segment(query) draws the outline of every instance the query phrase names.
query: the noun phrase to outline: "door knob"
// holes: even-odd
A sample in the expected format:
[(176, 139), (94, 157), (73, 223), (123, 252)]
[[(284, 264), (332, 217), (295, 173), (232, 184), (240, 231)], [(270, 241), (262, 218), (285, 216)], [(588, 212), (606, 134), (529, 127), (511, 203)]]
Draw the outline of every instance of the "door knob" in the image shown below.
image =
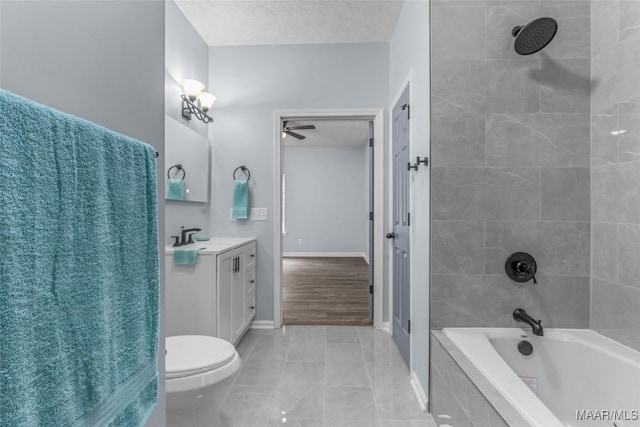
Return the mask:
[(394, 239), (395, 237), (395, 233), (391, 232), (389, 233), (387, 233), (386, 236), (387, 239)]

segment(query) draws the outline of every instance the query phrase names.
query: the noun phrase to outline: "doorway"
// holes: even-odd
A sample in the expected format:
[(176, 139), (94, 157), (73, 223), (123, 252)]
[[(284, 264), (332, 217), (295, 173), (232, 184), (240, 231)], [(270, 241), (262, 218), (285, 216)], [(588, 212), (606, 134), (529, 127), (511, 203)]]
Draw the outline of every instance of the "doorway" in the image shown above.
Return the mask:
[[(383, 167), (382, 110), (365, 110), (355, 111), (336, 110), (319, 112), (303, 111), (274, 113), (274, 140), (276, 168), (280, 173), (276, 175), (275, 189), (274, 224), (274, 328), (284, 324), (370, 324), (382, 328), (382, 231), (383, 208), (382, 197), (383, 180), (382, 173)], [(361, 165), (367, 164), (373, 180), (361, 174), (361, 179), (369, 185), (361, 189), (359, 196), (363, 219), (359, 226), (360, 235), (366, 235), (369, 242), (359, 250), (353, 248), (357, 238), (347, 236), (342, 244), (351, 244), (346, 251), (338, 250), (339, 246), (317, 246), (323, 239), (330, 244), (337, 239), (336, 234), (331, 235), (332, 228), (322, 230), (323, 217), (308, 218), (307, 235), (293, 229), (302, 217), (316, 215), (317, 200), (310, 199), (292, 219), (291, 209), (299, 199), (293, 200), (294, 187), (302, 184), (305, 179), (319, 180), (331, 178), (339, 180), (323, 191), (330, 195), (346, 189), (336, 187), (340, 182), (351, 181), (348, 174), (340, 178), (330, 161), (321, 161), (322, 153), (303, 150), (305, 139), (313, 140), (309, 134), (328, 123), (344, 123), (356, 121), (362, 124), (367, 133), (361, 149), (354, 149), (349, 155), (358, 157)], [(287, 166), (287, 162), (298, 161), (294, 168), (306, 171), (307, 176), (295, 175)], [(348, 302), (357, 297), (359, 303), (350, 310)], [(296, 146), (294, 155), (286, 154), (287, 146)], [(322, 297), (314, 305), (309, 303), (314, 295)], [(319, 196), (318, 190), (312, 190), (310, 196)], [(333, 309), (323, 312), (322, 304)], [(342, 152), (337, 155), (348, 155), (344, 147)], [(369, 193), (369, 188), (373, 188), (373, 198)], [(290, 289), (291, 284), (298, 285), (296, 289)], [(286, 318), (282, 310), (286, 308), (288, 313)], [(342, 201), (343, 208), (349, 203)], [(292, 132), (303, 139), (292, 136)], [(287, 139), (296, 141), (288, 144)], [(315, 123), (316, 129), (309, 128)], [(304, 165), (305, 157), (309, 163)], [(339, 206), (335, 209), (340, 214)]]
[(336, 325), (371, 326), (371, 315), (370, 270), (371, 213), (370, 195), (373, 141), (369, 119), (335, 118), (284, 119), (282, 126), (283, 168), (282, 190), (283, 278), (282, 312), (284, 325)]

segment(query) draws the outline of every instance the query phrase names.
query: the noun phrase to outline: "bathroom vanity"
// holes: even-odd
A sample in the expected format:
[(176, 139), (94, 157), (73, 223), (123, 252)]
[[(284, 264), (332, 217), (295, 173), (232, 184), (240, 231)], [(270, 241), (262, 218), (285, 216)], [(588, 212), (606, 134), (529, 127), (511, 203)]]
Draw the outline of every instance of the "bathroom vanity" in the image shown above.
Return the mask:
[(205, 335), (219, 337), (236, 345), (250, 326), (252, 320), (255, 316), (255, 301), (256, 279), (255, 275), (256, 253), (256, 243), (254, 238), (214, 238), (209, 241), (188, 245), (181, 248), (202, 248), (199, 252), (198, 262), (194, 265), (175, 265), (173, 259), (174, 247), (166, 246), (166, 292), (165, 296), (166, 318), (166, 335)]

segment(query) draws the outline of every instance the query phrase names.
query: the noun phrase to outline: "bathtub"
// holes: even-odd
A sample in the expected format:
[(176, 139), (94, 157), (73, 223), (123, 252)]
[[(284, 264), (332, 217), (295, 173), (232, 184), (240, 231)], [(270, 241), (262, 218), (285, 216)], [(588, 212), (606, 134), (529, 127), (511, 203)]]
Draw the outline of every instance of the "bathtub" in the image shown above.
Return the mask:
[[(633, 350), (590, 330), (545, 329), (543, 337), (535, 336), (525, 329), (507, 328), (445, 328), (443, 332), (504, 397), (531, 425), (541, 427), (593, 427), (597, 426), (640, 427), (640, 353)], [(518, 351), (518, 343), (524, 340), (529, 341), (533, 346), (533, 353), (527, 357)]]

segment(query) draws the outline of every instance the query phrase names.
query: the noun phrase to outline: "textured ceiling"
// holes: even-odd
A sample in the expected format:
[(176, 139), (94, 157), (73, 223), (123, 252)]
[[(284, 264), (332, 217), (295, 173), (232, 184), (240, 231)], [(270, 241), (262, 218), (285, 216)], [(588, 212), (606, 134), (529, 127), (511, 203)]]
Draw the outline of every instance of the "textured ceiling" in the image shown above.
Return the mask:
[(313, 124), (317, 128), (313, 130), (295, 130), (295, 132), (306, 137), (303, 141), (288, 135), (283, 139), (283, 146), (363, 146), (368, 142), (369, 136), (369, 120), (340, 120), (318, 119), (306, 119), (304, 120), (292, 120), (287, 122), (287, 126), (308, 125)]
[(255, 0), (176, 0), (177, 4), (187, 18), (209, 46), (294, 44), (388, 42), (392, 33), (402, 6), (403, 0)]

